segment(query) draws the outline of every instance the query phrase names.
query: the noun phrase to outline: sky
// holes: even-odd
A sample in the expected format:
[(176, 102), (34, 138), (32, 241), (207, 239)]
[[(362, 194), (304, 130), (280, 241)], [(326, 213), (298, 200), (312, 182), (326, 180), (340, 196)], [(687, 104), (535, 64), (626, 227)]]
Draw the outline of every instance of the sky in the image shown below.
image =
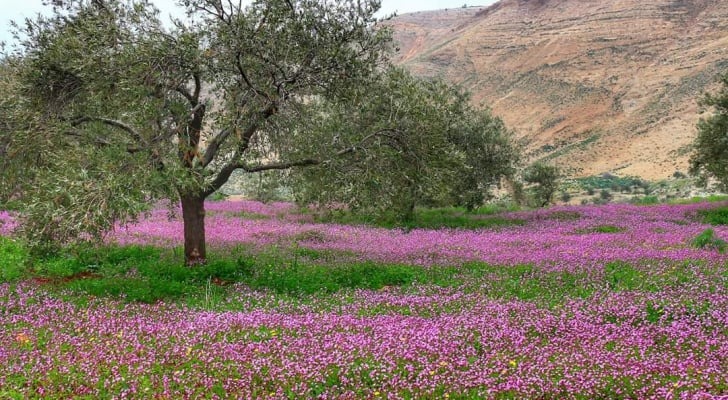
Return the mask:
[[(0, 15), (0, 42), (14, 43), (9, 22), (13, 20), (21, 22), (28, 17), (32, 17), (48, 8), (43, 6), (43, 0), (0, 0), (2, 4), (2, 12)], [(462, 7), (463, 3), (470, 6), (481, 5), (488, 5), (493, 3), (497, 0), (477, 0), (472, 3), (465, 0), (382, 0), (382, 7), (380, 11), (380, 16), (389, 15), (396, 11), (399, 14), (420, 11)], [(183, 15), (182, 9), (175, 5), (177, 0), (152, 0), (155, 5), (162, 11), (162, 15), (165, 16), (171, 13), (181, 16)]]

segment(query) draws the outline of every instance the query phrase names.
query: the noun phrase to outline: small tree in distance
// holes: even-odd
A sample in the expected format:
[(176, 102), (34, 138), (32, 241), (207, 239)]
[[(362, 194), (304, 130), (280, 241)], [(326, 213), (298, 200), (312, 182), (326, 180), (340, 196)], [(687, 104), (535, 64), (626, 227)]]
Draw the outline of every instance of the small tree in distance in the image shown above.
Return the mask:
[(715, 178), (722, 190), (728, 190), (728, 71), (721, 78), (721, 89), (715, 94), (707, 94), (701, 99), (699, 105), (713, 109), (713, 114), (700, 120), (697, 125), (698, 134), (693, 144), (694, 151), (690, 160), (690, 173), (700, 178), (701, 182), (705, 184), (709, 178)]
[(524, 181), (535, 186), (530, 187), (533, 203), (539, 207), (544, 207), (552, 203), (554, 195), (559, 187), (560, 172), (557, 166), (540, 163), (535, 163), (526, 169), (523, 174)]
[[(302, 130), (306, 134), (292, 147), (298, 154), (293, 158), (308, 158), (320, 151), (320, 142), (334, 141), (344, 151), (359, 143), (363, 150), (346, 158), (335, 158), (321, 164), (293, 172), (292, 184), (301, 203), (346, 203), (356, 212), (375, 215), (387, 213), (400, 220), (412, 220), (416, 205), (459, 205), (472, 208), (482, 205), (490, 187), (499, 182), (501, 177), (514, 175), (519, 156), (519, 150), (501, 120), (488, 111), (472, 108), (468, 94), (441, 81), (426, 81), (418, 79), (401, 69), (392, 68), (372, 85), (353, 90), (348, 101), (327, 101), (320, 104), (321, 111), (307, 119)], [(290, 136), (295, 138), (298, 133), (292, 132)]]

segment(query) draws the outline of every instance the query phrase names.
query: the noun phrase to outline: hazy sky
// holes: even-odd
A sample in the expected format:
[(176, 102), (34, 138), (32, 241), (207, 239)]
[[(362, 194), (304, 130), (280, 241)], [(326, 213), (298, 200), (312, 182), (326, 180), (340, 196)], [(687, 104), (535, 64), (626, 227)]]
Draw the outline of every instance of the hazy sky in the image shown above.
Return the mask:
[[(382, 8), (380, 12), (383, 15), (390, 14), (396, 12), (400, 14), (409, 12), (440, 9), (461, 7), (464, 4), (471, 5), (486, 5), (494, 3), (497, 0), (476, 0), (471, 3), (465, 0), (382, 0)], [(42, 6), (43, 0), (0, 0), (2, 4), (2, 12), (0, 15), (0, 41), (4, 41), (9, 43), (13, 41), (10, 31), (9, 21), (14, 20), (21, 22), (27, 17), (32, 17), (46, 8)], [(176, 6), (176, 0), (152, 0), (162, 12), (162, 16), (177, 12), (178, 17), (182, 15), (181, 8)]]

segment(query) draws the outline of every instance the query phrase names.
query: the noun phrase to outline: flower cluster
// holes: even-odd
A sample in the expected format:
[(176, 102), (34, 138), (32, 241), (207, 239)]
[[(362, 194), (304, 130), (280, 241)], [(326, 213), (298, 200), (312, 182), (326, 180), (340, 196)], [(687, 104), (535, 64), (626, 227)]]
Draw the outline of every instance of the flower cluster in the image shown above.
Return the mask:
[[(210, 312), (165, 305), (127, 305), (98, 299), (83, 309), (45, 295), (29, 285), (0, 286), (0, 326), (0, 387), (7, 393), (18, 393), (26, 396), (148, 398), (195, 398), (214, 395), (241, 398), (371, 398), (380, 395), (390, 398), (437, 398), (457, 394), (479, 399), (510, 395), (519, 398), (684, 398), (705, 399), (728, 390), (728, 294), (679, 290), (662, 293), (601, 293), (589, 299), (572, 300), (555, 309), (545, 309), (525, 301), (493, 301), (479, 293), (464, 294), (453, 291), (425, 294), (356, 293), (356, 301), (336, 311), (283, 312), (274, 308), (232, 312)], [(361, 312), (395, 304), (408, 305), (408, 312)], [(425, 317), (427, 311), (440, 311), (437, 317)], [(459, 311), (444, 312), (454, 304)]]
[[(430, 272), (444, 264), (465, 271), (470, 260), (491, 263), (479, 273), (463, 273), (461, 286), (418, 285), (378, 290), (349, 289), (330, 294), (290, 297), (237, 284), (229, 286), (219, 308), (200, 309), (174, 304), (128, 304), (118, 300), (92, 298), (79, 305), (30, 282), (0, 285), (0, 398), (314, 398), (323, 399), (506, 398), (715, 399), (728, 395), (728, 282), (727, 256), (713, 249), (691, 247), (691, 239), (707, 228), (694, 214), (709, 205), (564, 207), (505, 215), (522, 224), (483, 230), (395, 230), (303, 222), (288, 204), (266, 205), (253, 202), (208, 203), (207, 236), (213, 245), (222, 247), (243, 242), (253, 246), (293, 247), (338, 252), (358, 260), (405, 263)], [(119, 243), (180, 245), (182, 223), (160, 208), (133, 226), (119, 227), (112, 239)], [(717, 237), (728, 237), (727, 228), (715, 227)]]
[[(434, 230), (418, 229), (407, 232), (373, 227), (307, 223), (287, 216), (292, 209), (284, 203), (269, 205), (248, 201), (243, 202), (207, 203), (207, 209), (213, 211), (207, 218), (207, 238), (211, 243), (219, 245), (245, 243), (259, 246), (278, 245), (294, 245), (313, 249), (338, 251), (358, 255), (361, 259), (422, 265), (450, 264), (468, 260), (476, 260), (498, 265), (532, 264), (559, 270), (581, 271), (586, 268), (601, 267), (606, 261), (681, 260), (706, 259), (716, 262), (728, 261), (728, 256), (706, 249), (695, 249), (689, 245), (692, 239), (707, 226), (692, 216), (706, 204), (643, 206), (619, 204), (597, 207), (559, 207), (531, 212), (506, 213), (505, 218), (526, 222), (522, 225), (483, 230)], [(158, 210), (137, 224), (119, 228), (114, 237), (118, 243), (180, 245), (183, 241), (181, 220), (168, 218), (166, 210)], [(261, 214), (278, 218), (255, 219), (240, 217), (236, 213)], [(717, 236), (728, 237), (728, 228), (716, 228)], [(603, 233), (604, 227), (611, 228)]]
[(17, 223), (14, 215), (6, 211), (0, 210), (0, 234), (5, 236), (9, 235), (14, 231), (17, 226)]

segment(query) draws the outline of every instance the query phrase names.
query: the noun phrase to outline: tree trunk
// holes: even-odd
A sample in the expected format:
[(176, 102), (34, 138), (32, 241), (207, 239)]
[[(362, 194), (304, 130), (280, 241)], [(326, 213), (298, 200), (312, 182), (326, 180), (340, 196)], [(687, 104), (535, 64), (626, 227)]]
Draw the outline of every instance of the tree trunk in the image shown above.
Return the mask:
[(190, 194), (180, 194), (184, 228), (184, 245), (185, 261), (188, 266), (206, 263), (206, 251), (205, 226), (204, 219), (205, 215), (204, 202), (204, 197), (200, 195)]

